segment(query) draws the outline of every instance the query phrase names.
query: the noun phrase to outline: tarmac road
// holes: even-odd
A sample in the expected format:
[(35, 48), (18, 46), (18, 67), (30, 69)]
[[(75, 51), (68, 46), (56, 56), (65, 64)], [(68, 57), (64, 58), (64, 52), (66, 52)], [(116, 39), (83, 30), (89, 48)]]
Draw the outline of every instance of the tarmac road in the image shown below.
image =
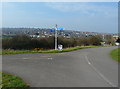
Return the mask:
[(3, 71), (9, 73), (19, 76), (25, 80), (23, 81), (25, 81), (30, 84), (31, 87), (114, 87), (118, 86), (118, 64), (116, 61), (112, 60), (110, 56), (109, 57), (109, 52), (118, 47), (99, 47), (95, 48), (92, 48), (79, 50), (71, 52), (62, 53), (58, 53), (38, 54), (25, 54), (7, 55), (3, 55), (2, 63)]

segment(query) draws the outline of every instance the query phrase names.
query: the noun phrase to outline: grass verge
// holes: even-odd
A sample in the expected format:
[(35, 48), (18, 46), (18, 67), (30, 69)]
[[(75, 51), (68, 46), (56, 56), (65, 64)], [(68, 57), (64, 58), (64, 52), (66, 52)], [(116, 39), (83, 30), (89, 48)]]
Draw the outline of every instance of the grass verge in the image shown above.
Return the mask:
[(0, 82), (0, 88), (5, 89), (14, 89), (18, 88), (25, 89), (29, 88), (29, 85), (25, 83), (22, 79), (16, 76), (9, 74), (0, 72), (0, 80), (1, 84)]
[(113, 59), (119, 62), (120, 62), (120, 56), (119, 51), (120, 53), (120, 48), (119, 48), (112, 50), (110, 54), (110, 55), (112, 58)]
[(3, 55), (10, 54), (17, 54), (30, 53), (53, 53), (66, 52), (74, 51), (80, 49), (89, 48), (96, 47), (100, 47), (98, 46), (76, 46), (78, 47), (66, 48), (61, 51), (57, 50), (3, 50), (1, 54)]

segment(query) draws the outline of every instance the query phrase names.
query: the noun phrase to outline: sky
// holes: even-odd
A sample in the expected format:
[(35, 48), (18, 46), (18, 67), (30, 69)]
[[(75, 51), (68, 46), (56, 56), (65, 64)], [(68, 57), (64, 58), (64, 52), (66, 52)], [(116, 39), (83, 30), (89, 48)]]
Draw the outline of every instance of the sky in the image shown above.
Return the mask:
[(2, 27), (31, 27), (48, 28), (52, 28), (57, 24), (59, 28), (65, 28), (65, 30), (73, 30), (82, 31), (97, 32), (114, 33), (118, 33), (118, 3), (116, 2), (3, 2), (2, 5)]

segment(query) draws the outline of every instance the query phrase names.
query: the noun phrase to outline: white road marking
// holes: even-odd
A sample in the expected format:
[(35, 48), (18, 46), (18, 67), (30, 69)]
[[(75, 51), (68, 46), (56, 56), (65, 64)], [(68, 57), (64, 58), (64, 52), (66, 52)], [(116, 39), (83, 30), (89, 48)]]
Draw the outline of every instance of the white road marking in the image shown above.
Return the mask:
[(90, 61), (89, 61), (87, 56), (85, 56), (85, 58), (88, 64), (97, 72), (100, 77), (113, 87), (118, 87), (112, 83), (99, 71), (92, 65)]
[(52, 60), (54, 58), (48, 58), (48, 60)]
[(92, 63), (88, 62), (89, 65)]
[(28, 58), (21, 58), (24, 59), (30, 59)]

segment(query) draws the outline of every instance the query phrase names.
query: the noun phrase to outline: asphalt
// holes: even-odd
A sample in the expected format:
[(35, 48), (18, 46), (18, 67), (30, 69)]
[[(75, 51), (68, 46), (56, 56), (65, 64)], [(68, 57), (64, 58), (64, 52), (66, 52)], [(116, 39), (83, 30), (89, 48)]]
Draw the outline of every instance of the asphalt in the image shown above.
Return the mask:
[(55, 53), (41, 54), (35, 53), (37, 54), (25, 54), (7, 55), (3, 55), (2, 58), (2, 66), (3, 72), (11, 73), (20, 77), (32, 87), (117, 87), (118, 85), (118, 64), (116, 61), (112, 60), (110, 56), (109, 55), (110, 51), (118, 47), (98, 47), (96, 48), (91, 48), (79, 50), (71, 52), (61, 53)]

